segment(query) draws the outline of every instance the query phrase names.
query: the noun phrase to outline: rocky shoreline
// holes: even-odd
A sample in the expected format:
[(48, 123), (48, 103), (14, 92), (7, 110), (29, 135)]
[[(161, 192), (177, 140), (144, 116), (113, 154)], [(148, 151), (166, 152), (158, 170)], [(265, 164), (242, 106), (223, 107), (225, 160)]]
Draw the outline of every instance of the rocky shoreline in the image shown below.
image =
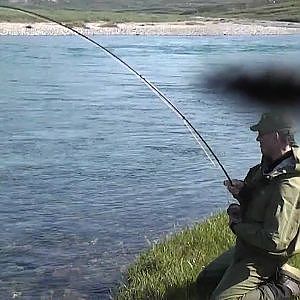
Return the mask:
[[(179, 22), (159, 23), (107, 23), (103, 22), (91, 23), (86, 23), (79, 27), (73, 26), (73, 28), (86, 35), (175, 35), (194, 36), (217, 35), (268, 35), (291, 34), (300, 34), (300, 24), (296, 23), (264, 21), (236, 21), (220, 19), (210, 20), (205, 20), (200, 18), (194, 21)], [(0, 35), (71, 35), (75, 33), (55, 23), (14, 23), (2, 22), (0, 25)]]

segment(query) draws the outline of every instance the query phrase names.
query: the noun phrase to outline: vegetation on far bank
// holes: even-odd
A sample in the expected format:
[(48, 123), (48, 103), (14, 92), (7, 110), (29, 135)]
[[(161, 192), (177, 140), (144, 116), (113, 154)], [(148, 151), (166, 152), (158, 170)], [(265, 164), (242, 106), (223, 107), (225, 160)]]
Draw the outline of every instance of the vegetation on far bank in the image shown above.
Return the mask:
[[(167, 238), (160, 243), (152, 245), (150, 249), (140, 255), (135, 263), (129, 268), (124, 282), (115, 296), (115, 300), (141, 300), (148, 299), (157, 300), (161, 299), (168, 300), (197, 300), (201, 299), (197, 293), (195, 282), (198, 273), (211, 261), (234, 244), (235, 238), (227, 224), (228, 220), (225, 214), (221, 213), (191, 228), (186, 229)], [(296, 256), (293, 260), (293, 265), (300, 266), (300, 258)]]
[[(228, 1), (214, 1), (210, 2), (204, 1), (200, 1), (196, 3), (188, 3), (182, 0), (177, 0), (174, 2), (170, 0), (159, 1), (141, 2), (126, 0), (121, 3), (112, 1), (98, 3), (98, 6), (90, 1), (90, 5), (82, 6), (82, 1), (72, 2), (60, 2), (63, 4), (53, 4), (46, 6), (31, 5), (33, 4), (19, 6), (53, 18), (59, 21), (66, 22), (95, 22), (99, 21), (114, 22), (162, 22), (185, 21), (192, 20), (197, 17), (214, 18), (229, 18), (267, 20), (295, 22), (300, 22), (300, 1), (296, 0), (268, 1), (255, 0), (243, 2), (234, 0)], [(6, 9), (0, 9), (0, 21), (17, 22), (36, 22), (39, 20), (28, 15)], [(7, 5), (7, 1), (0, 0), (0, 4)]]
[[(61, 9), (35, 9), (23, 7), (23, 8), (34, 12), (54, 19), (61, 22), (80, 22), (85, 23), (102, 21), (114, 23), (133, 22), (158, 22), (163, 21), (165, 22), (182, 21), (186, 19), (186, 17), (175, 14), (156, 14), (152, 13), (130, 12), (113, 12), (91, 11), (84, 11)], [(0, 9), (0, 21), (5, 22), (45, 22), (45, 20), (41, 19), (19, 12), (7, 9)]]
[[(261, 20), (286, 21), (284, 22), (300, 22), (300, 1), (296, 0), (280, 1), (271, 1), (267, 4), (261, 5), (256, 7), (252, 7), (230, 11), (221, 14), (224, 17), (232, 17), (237, 16), (240, 18), (254, 19)], [(215, 14), (220, 16), (220, 14)]]

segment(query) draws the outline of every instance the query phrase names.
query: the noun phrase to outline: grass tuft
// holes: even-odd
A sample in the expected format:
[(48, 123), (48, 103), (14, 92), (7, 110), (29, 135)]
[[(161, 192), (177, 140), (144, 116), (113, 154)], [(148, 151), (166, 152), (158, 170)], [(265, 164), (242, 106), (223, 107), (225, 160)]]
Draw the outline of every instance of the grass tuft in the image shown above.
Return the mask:
[(99, 25), (99, 27), (110, 28), (118, 28), (118, 25), (116, 23), (112, 22), (106, 22), (106, 23)]
[(86, 26), (84, 22), (80, 21), (75, 21), (73, 22), (65, 23), (65, 25), (71, 28), (86, 28)]

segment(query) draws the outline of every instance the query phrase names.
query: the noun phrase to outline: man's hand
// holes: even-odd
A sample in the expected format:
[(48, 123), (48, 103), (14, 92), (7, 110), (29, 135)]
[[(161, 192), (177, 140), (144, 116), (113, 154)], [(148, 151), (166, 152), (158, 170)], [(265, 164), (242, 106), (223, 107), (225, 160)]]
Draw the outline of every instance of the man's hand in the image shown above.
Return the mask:
[(234, 232), (233, 226), (236, 224), (240, 223), (242, 221), (241, 214), (240, 205), (238, 204), (230, 204), (227, 210), (227, 213), (229, 217), (229, 226)]
[(232, 185), (231, 182), (228, 180), (226, 180), (225, 179), (224, 184), (227, 188), (230, 193), (231, 193), (234, 198), (237, 198), (239, 193), (244, 186), (246, 184), (243, 181), (235, 179), (233, 179), (232, 181)]

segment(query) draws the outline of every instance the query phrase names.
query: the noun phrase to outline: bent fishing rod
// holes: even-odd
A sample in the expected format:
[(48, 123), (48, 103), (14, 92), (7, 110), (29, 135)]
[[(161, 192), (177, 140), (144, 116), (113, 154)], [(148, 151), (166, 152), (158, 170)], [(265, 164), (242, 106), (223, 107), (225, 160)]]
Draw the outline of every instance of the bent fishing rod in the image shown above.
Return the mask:
[(49, 17), (21, 8), (10, 6), (4, 5), (0, 5), (0, 9), (1, 8), (12, 10), (27, 14), (42, 19), (55, 23), (73, 32), (78, 35), (102, 49), (102, 50), (124, 66), (135, 75), (153, 92), (181, 119), (182, 119), (185, 125), (188, 129), (196, 141), (200, 146), (208, 158), (214, 166), (216, 166), (213, 160), (202, 144), (203, 143), (207, 148), (229, 181), (231, 185), (233, 185), (232, 181), (228, 173), (223, 165), (217, 156), (209, 145), (206, 141), (198, 131), (178, 108), (152, 83), (144, 77), (139, 73), (132, 67), (127, 63), (105, 47), (99, 43), (87, 36), (73, 28), (68, 26), (65, 24)]

